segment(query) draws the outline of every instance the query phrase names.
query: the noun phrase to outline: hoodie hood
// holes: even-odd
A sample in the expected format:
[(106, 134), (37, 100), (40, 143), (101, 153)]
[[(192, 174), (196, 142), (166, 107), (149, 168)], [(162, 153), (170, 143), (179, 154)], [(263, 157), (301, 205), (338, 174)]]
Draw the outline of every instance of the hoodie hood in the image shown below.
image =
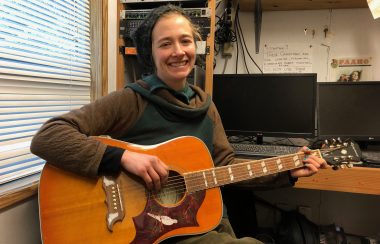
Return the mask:
[(152, 103), (165, 118), (171, 121), (175, 121), (183, 118), (190, 119), (196, 119), (206, 114), (211, 103), (211, 97), (198, 87), (187, 84), (182, 92), (175, 91), (167, 86), (154, 75), (143, 77), (143, 80), (139, 80), (134, 83), (128, 84), (125, 88), (130, 88)]

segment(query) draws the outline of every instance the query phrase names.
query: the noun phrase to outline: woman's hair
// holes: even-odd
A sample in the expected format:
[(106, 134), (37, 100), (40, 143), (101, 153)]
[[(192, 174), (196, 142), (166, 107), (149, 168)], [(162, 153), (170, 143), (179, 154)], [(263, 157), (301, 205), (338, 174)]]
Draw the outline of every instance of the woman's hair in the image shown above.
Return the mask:
[[(350, 77), (350, 81), (356, 81), (360, 80), (361, 76), (361, 71), (359, 70), (355, 70), (351, 72)], [(356, 73), (357, 73), (357, 79), (354, 80), (353, 78), (353, 74)]]
[(167, 4), (154, 9), (150, 13), (147, 17), (139, 26), (132, 35), (133, 40), (137, 51), (137, 56), (139, 61), (144, 67), (149, 72), (154, 72), (155, 69), (152, 54), (152, 33), (153, 29), (157, 22), (161, 17), (167, 16), (171, 14), (177, 14), (182, 16), (186, 18), (189, 22), (193, 31), (194, 42), (201, 40), (201, 36), (199, 32), (199, 28), (192, 23), (189, 17), (182, 8), (175, 6), (171, 4)]

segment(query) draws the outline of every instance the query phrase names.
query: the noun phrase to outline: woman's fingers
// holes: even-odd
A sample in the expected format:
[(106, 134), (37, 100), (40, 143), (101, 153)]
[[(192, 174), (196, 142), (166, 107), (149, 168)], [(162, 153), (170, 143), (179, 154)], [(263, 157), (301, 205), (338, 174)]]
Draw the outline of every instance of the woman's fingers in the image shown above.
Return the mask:
[(157, 190), (157, 191), (161, 189), (163, 184), (167, 182), (169, 171), (169, 167), (157, 157), (155, 156), (139, 153), (134, 152), (130, 152), (126, 150), (122, 157), (121, 164), (127, 171), (132, 173), (142, 178), (146, 184), (147, 188), (151, 190)]

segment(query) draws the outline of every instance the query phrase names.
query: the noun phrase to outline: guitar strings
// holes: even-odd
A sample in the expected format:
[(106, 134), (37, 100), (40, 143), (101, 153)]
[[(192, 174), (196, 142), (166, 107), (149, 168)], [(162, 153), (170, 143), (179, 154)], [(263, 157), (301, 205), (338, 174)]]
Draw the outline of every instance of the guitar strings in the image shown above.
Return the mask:
[[(189, 192), (190, 194), (198, 191), (219, 186), (221, 185), (217, 184), (211, 184), (211, 186), (206, 188), (204, 178), (200, 178), (199, 175), (192, 175), (193, 179), (189, 178), (190, 179), (186, 179), (186, 182), (191, 181), (195, 182), (197, 184), (193, 184), (192, 188), (195, 188), (196, 190)], [(237, 178), (239, 178), (239, 182), (242, 181), (249, 179), (254, 178), (261, 176), (268, 175), (264, 173), (260, 173), (258, 174), (256, 173), (254, 177), (248, 175), (247, 172), (243, 172), (239, 170), (233, 174)], [(174, 187), (170, 187), (170, 190), (167, 190), (164, 192), (169, 193), (181, 193), (187, 192), (187, 188), (182, 184), (181, 185)], [(278, 172), (282, 172), (275, 166), (271, 167), (267, 167), (268, 172), (274, 173)], [(230, 181), (230, 177), (228, 176), (224, 176), (222, 177), (217, 178), (222, 182), (235, 183)], [(152, 196), (160, 195), (159, 194), (159, 192), (152, 192)], [(284, 162), (284, 164), (288, 163), (292, 165), (293, 162), (289, 161), (290, 162)], [(220, 184), (223, 185), (225, 184)]]
[[(186, 175), (185, 177), (180, 175), (171, 177), (170, 176), (167, 183), (164, 187), (165, 189), (165, 193), (186, 192), (186, 187), (185, 182), (192, 186), (194, 188), (200, 190), (211, 188), (219, 186), (219, 184), (210, 184), (210, 187), (206, 187), (204, 178), (202, 172), (213, 170), (218, 171), (225, 171), (229, 167), (235, 168), (234, 177), (239, 178), (239, 181), (243, 181), (249, 179), (267, 175), (267, 173), (262, 173), (258, 174), (257, 170), (252, 170), (252, 173), (254, 173), (254, 177), (248, 175), (246, 170), (243, 171), (237, 167), (241, 167), (241, 165), (252, 163), (259, 163), (264, 160), (254, 160), (243, 163), (227, 166), (214, 168), (191, 173)], [(280, 170), (275, 164), (271, 166), (270, 161), (277, 161), (279, 157), (270, 159), (266, 159), (266, 161), (269, 161), (266, 165), (267, 172), (272, 173), (280, 172), (286, 170)], [(218, 181), (233, 183), (229, 181), (231, 175), (227, 175), (222, 175), (222, 177), (218, 177)], [(280, 163), (294, 165), (294, 162), (290, 159), (286, 158)], [(161, 193), (152, 191), (151, 190), (151, 195), (155, 196)], [(298, 153), (298, 155), (303, 156), (304, 153)], [(133, 191), (134, 189), (129, 188), (128, 191)], [(141, 183), (138, 188), (142, 188)], [(285, 156), (289, 158), (289, 155)], [(213, 182), (212, 180), (208, 182)], [(285, 169), (288, 170), (288, 167)], [(303, 165), (299, 166), (302, 167)]]
[[(243, 166), (241, 165), (246, 165), (254, 163), (260, 163), (264, 160), (251, 160), (253, 161), (249, 161), (242, 163), (227, 166), (211, 168), (203, 170), (201, 170), (189, 173), (184, 173), (185, 177), (187, 178), (186, 182), (191, 183), (192, 179), (191, 178), (195, 176), (196, 176), (198, 181), (199, 177), (199, 174), (201, 174), (204, 172), (211, 171), (213, 170), (218, 172), (227, 170), (230, 167), (235, 168)], [(171, 186), (176, 184), (177, 183), (182, 183), (183, 181), (184, 176), (180, 175), (175, 176), (169, 177), (166, 186)], [(269, 162), (265, 165), (269, 171), (273, 171), (271, 168), (270, 162)], [(277, 169), (277, 167), (273, 166), (274, 169)], [(270, 161), (274, 161), (278, 159), (277, 157), (276, 159)], [(283, 158), (283, 163), (285, 162)], [(268, 158), (266, 161), (269, 161)], [(230, 177), (228, 176), (229, 177), (224, 177), (226, 178)], [(203, 176), (202, 179), (204, 179)]]
[[(233, 165), (226, 166), (203, 170), (198, 171), (189, 173), (185, 173), (184, 176), (180, 175), (169, 177), (167, 183), (164, 187), (166, 193), (183, 193), (187, 191), (186, 184), (191, 186), (194, 190), (194, 192), (201, 190), (212, 188), (220, 186), (225, 184), (216, 184), (209, 177), (205, 179), (203, 174), (212, 171), (221, 171), (226, 174), (221, 176), (217, 177), (217, 180), (223, 182), (234, 183), (230, 181), (231, 175), (225, 172), (227, 168), (231, 167), (236, 169), (233, 176), (239, 179), (238, 182), (262, 176), (268, 175), (268, 173), (257, 173), (261, 170), (252, 170), (252, 176), (247, 175), (247, 171), (235, 167), (241, 167), (241, 165), (258, 164), (263, 161), (264, 160), (254, 160)], [(280, 158), (285, 158), (280, 162), (283, 164), (289, 164), (293, 165), (294, 162), (289, 158), (294, 155), (304, 156), (304, 152), (300, 152), (295, 154), (266, 159), (264, 161), (268, 161), (265, 166), (270, 175), (271, 174), (288, 170), (288, 166), (283, 170), (279, 170), (276, 164), (271, 165), (270, 163), (272, 163)], [(319, 150), (322, 152), (330, 152), (341, 149), (339, 148), (327, 148)], [(149, 191), (149, 195), (156, 196), (161, 192)], [(139, 184), (140, 189), (145, 187)], [(206, 181), (210, 186), (206, 186)], [(263, 169), (259, 165), (259, 169)], [(128, 189), (133, 191), (135, 189)], [(298, 166), (302, 167), (303, 165)]]
[[(201, 183), (195, 186), (196, 187), (202, 186), (202, 188), (206, 188), (204, 186), (204, 178), (199, 176), (199, 173), (203, 173), (205, 171), (209, 171), (210, 169), (206, 170), (204, 170), (197, 172), (192, 172), (191, 174), (187, 175), (186, 176), (186, 183), (192, 184), (194, 188), (194, 186), (194, 185), (193, 181), (200, 181)], [(165, 186), (165, 189), (174, 188), (176, 192), (177, 191), (178, 185), (183, 186), (184, 184), (183, 176), (179, 175), (179, 176), (168, 177), (170, 178)], [(275, 165), (273, 166), (268, 163), (266, 166), (268, 171), (271, 172), (280, 172), (276, 166)], [(245, 163), (233, 165), (228, 166), (234, 168), (235, 168), (241, 166), (243, 164), (245, 164), (257, 162), (261, 162), (263, 160), (253, 160), (255, 161), (250, 161)], [(241, 174), (246, 175), (247, 175), (247, 173), (244, 169), (244, 172), (240, 173), (241, 172), (235, 172), (234, 176), (240, 178)], [(212, 170), (219, 171), (225, 171), (227, 167), (217, 167), (212, 169)], [(218, 177), (218, 180), (223, 181), (224, 181), (228, 180), (230, 176), (228, 175), (226, 176)], [(266, 173), (257, 175), (257, 170), (254, 170), (255, 176), (256, 177), (266, 175), (264, 174)], [(286, 164), (288, 162), (283, 161), (282, 163)], [(246, 179), (249, 179), (253, 177), (247, 177)], [(212, 187), (217, 186), (216, 184)], [(128, 190), (132, 190), (134, 189), (130, 189)], [(274, 161), (276, 160), (271, 160)], [(294, 162), (289, 162), (292, 163)]]

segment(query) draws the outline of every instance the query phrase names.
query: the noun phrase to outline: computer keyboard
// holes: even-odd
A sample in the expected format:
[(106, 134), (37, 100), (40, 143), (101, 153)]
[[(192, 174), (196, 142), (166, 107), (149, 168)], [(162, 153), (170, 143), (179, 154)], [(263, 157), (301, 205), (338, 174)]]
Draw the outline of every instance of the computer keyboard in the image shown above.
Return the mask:
[(252, 156), (273, 157), (296, 153), (300, 148), (295, 146), (273, 145), (264, 145), (245, 143), (230, 143), (230, 144), (234, 150), (236, 155), (239, 156)]
[(380, 167), (380, 151), (374, 151), (362, 150), (362, 160), (364, 164), (364, 166), (373, 166)]

